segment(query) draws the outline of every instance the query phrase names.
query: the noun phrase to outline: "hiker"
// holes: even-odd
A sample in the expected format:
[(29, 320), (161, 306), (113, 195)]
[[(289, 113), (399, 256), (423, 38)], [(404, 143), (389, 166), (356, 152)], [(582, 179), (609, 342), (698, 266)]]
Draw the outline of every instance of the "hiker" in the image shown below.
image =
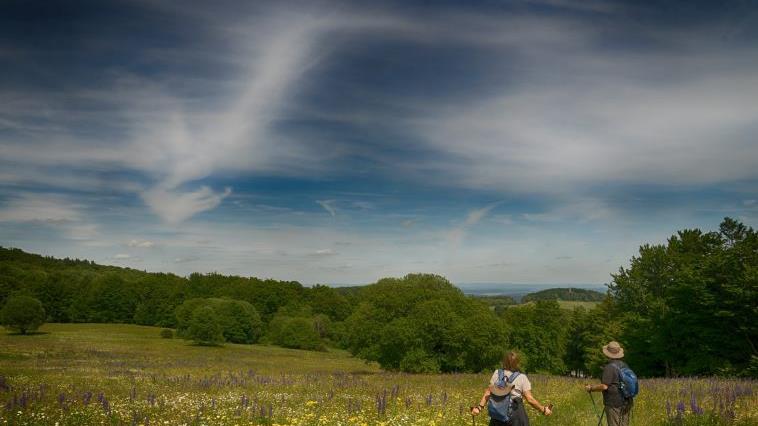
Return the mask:
[(628, 369), (627, 364), (623, 361), (624, 351), (618, 342), (613, 341), (602, 347), (602, 351), (609, 360), (603, 370), (600, 384), (591, 385), (589, 384), (585, 385), (585, 390), (588, 392), (602, 391), (603, 395), (604, 409), (608, 426), (628, 426), (633, 403), (633, 397), (626, 397), (622, 392), (622, 369)]
[(531, 384), (527, 376), (519, 372), (519, 357), (517, 353), (510, 351), (504, 356), (502, 362), (502, 369), (495, 370), (490, 380), (490, 384), (485, 390), (478, 406), (472, 408), (471, 415), (476, 416), (482, 411), (487, 403), (490, 416), (490, 426), (529, 426), (529, 420), (523, 402), (523, 398), (535, 409), (547, 416), (552, 414), (552, 406), (544, 406), (531, 395)]

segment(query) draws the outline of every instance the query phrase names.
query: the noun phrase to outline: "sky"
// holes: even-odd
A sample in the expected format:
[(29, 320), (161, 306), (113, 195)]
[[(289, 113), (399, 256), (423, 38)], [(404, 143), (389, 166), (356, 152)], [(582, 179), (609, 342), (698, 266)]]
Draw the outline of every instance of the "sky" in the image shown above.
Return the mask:
[(0, 245), (53, 256), (90, 259), (100, 263), (181, 274), (208, 272), (331, 284), (358, 284), (415, 272), (439, 273), (455, 283), (605, 284), (646, 243), (662, 243), (680, 228), (716, 229), (725, 215), (758, 226), (758, 2), (540, 0), (469, 2), (339, 2), (335, 1), (209, 2), (139, 0), (135, 1), (5, 1), (0, 22)]

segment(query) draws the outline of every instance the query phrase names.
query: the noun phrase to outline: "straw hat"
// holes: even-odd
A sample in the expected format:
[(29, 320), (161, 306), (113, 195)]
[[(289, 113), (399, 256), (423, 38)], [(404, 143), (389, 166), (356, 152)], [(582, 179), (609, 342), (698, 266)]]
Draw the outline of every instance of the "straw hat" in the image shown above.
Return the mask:
[(602, 350), (605, 355), (606, 356), (611, 359), (620, 359), (624, 357), (624, 350), (617, 341), (611, 341), (606, 345), (602, 347)]
[(514, 387), (514, 383), (507, 383), (507, 380), (504, 380), (502, 384), (505, 386), (499, 386), (497, 381), (490, 385), (490, 391), (492, 395), (499, 396), (505, 396), (509, 394)]
[[(492, 395), (497, 396), (505, 396), (509, 394), (513, 389), (516, 385), (513, 383), (509, 383), (508, 380), (509, 376), (503, 370), (503, 377), (501, 381), (497, 372), (493, 374), (493, 378), (491, 379), (489, 388)], [(511, 375), (515, 373), (512, 371)]]

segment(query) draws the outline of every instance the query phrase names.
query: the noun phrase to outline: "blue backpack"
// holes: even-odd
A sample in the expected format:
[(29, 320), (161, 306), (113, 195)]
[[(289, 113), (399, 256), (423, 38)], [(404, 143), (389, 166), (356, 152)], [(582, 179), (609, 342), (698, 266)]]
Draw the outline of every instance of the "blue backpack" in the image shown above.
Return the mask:
[[(512, 413), (512, 400), (510, 392), (507, 395), (503, 396), (490, 395), (488, 406), (488, 412), (490, 417), (503, 422), (507, 422), (510, 420)], [(516, 379), (520, 372), (513, 372), (506, 382), (505, 373), (503, 369), (498, 369), (498, 378), (494, 385), (500, 387), (505, 387)]]
[(620, 392), (625, 399), (632, 399), (639, 393), (639, 387), (638, 380), (636, 375), (627, 365), (623, 364), (620, 366), (616, 364), (613, 364), (617, 369), (619, 373), (619, 378), (620, 378), (618, 386)]

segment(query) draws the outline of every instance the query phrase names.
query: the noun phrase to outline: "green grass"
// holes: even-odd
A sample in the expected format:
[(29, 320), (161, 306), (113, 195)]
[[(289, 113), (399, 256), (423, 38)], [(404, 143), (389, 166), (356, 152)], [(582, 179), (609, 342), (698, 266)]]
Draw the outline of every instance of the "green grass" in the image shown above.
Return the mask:
[[(312, 352), (257, 345), (225, 345), (221, 347), (199, 347), (179, 339), (161, 339), (158, 328), (128, 325), (78, 324), (47, 324), (40, 330), (45, 333), (30, 336), (10, 335), (0, 329), (0, 404), (0, 424), (80, 425), (87, 424), (188, 424), (226, 425), (247, 424), (312, 425), (472, 425), (467, 407), (477, 402), (488, 380), (488, 374), (412, 375), (382, 372), (376, 365), (363, 362), (342, 351)], [(753, 383), (748, 381), (697, 379), (643, 381), (633, 418), (633, 425), (666, 424), (665, 401), (689, 403), (689, 393), (694, 391), (707, 412), (714, 403), (711, 389), (753, 388)], [(532, 425), (596, 425), (589, 397), (581, 390), (582, 380), (563, 377), (529, 375), (538, 400), (555, 403), (555, 416), (545, 418), (530, 410)], [(706, 422), (706, 418), (686, 412), (683, 424), (758, 424), (758, 395), (739, 397), (733, 407), (736, 414), (735, 422)], [(377, 396), (386, 397), (386, 411), (382, 414), (377, 411)], [(478, 418), (477, 425), (487, 425), (486, 418)]]
[(593, 308), (601, 302), (583, 301), (565, 301), (559, 300), (558, 302), (561, 308), (568, 309), (572, 310), (578, 307), (583, 307), (588, 310)]

